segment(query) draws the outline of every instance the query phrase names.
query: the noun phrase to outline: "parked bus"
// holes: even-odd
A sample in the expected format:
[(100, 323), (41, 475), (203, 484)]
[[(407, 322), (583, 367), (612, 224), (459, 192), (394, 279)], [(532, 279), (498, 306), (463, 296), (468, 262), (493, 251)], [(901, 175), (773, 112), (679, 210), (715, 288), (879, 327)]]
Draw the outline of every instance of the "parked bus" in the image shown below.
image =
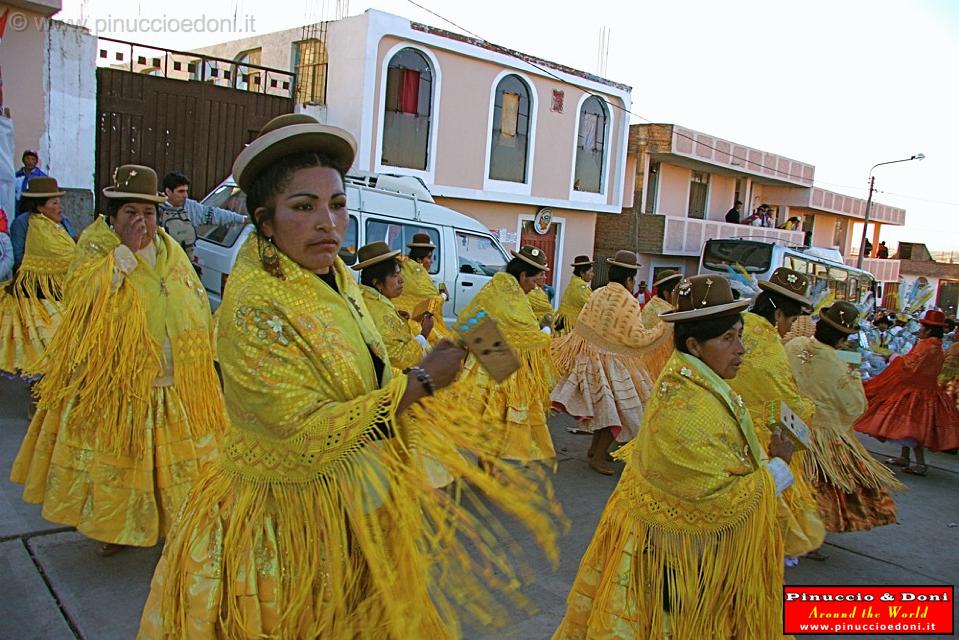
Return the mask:
[(789, 247), (758, 240), (726, 239), (708, 240), (704, 245), (700, 263), (700, 273), (716, 272), (727, 277), (733, 286), (742, 292), (751, 294), (758, 288), (754, 285), (760, 280), (768, 279), (777, 267), (786, 267), (809, 275), (812, 291), (828, 289), (834, 294), (836, 300), (847, 300), (854, 303), (861, 303), (869, 293), (876, 295), (876, 282), (871, 273), (845, 265), (838, 250), (813, 247)]

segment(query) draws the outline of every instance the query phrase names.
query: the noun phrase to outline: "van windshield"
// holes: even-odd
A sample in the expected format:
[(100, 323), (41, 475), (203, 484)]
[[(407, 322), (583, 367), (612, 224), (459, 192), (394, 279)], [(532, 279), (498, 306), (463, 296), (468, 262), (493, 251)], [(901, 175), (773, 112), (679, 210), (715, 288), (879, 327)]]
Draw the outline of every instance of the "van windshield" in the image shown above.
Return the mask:
[(750, 241), (734, 240), (708, 240), (703, 250), (703, 267), (715, 271), (728, 272), (729, 268), (743, 269), (749, 273), (765, 273), (770, 269), (772, 258), (772, 245)]
[(507, 262), (506, 256), (500, 247), (491, 237), (456, 231), (459, 272), (480, 275), (492, 276), (499, 272), (504, 270)]

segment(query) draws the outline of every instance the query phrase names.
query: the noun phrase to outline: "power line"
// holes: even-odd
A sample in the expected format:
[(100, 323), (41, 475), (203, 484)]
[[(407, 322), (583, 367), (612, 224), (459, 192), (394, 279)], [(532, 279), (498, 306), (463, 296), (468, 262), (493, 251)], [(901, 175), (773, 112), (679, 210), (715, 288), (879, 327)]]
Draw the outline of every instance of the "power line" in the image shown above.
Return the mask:
[(925, 202), (945, 205), (959, 207), (959, 202), (955, 202), (930, 199), (911, 195), (895, 193), (896, 192), (883, 191), (876, 189), (875, 192), (880, 193)]
[[(779, 173), (779, 168), (764, 165), (758, 162), (753, 162), (746, 158), (740, 157), (731, 152), (721, 151), (712, 145), (701, 142), (690, 136), (678, 131), (673, 127), (673, 134), (723, 154), (728, 153), (730, 157), (766, 169)], [(411, 4), (464, 32), (472, 36), (484, 44), (493, 44), (478, 34), (461, 26), (449, 19), (413, 0), (406, 0)], [(588, 95), (593, 95), (592, 91), (578, 84), (557, 75), (550, 70), (530, 60), (524, 58), (523, 61), (558, 81), (564, 84), (582, 91)], [(649, 124), (655, 124), (653, 121), (623, 106), (607, 101), (603, 101), (621, 111), (632, 115)], [(785, 172), (785, 176), (805, 180), (804, 176)]]

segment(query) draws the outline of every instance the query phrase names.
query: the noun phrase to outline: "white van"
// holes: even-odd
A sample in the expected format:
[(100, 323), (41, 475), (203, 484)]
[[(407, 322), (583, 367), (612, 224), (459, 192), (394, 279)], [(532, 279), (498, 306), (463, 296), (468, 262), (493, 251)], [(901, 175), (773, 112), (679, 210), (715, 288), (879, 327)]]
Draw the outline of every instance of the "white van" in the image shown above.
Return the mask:
[[(510, 257), (486, 227), (473, 218), (436, 204), (426, 187), (415, 178), (350, 172), (346, 180), (346, 188), (349, 223), (339, 255), (348, 266), (356, 263), (358, 247), (376, 241), (385, 241), (393, 248), (408, 252), (406, 245), (416, 233), (427, 232), (437, 247), (430, 272), (435, 284), (446, 283), (450, 298), (444, 306), (444, 317), (451, 323), (495, 273), (502, 271)], [(253, 229), (251, 224), (202, 228), (195, 249), (195, 259), (201, 271), (201, 278), (214, 310), (219, 306), (224, 288), (240, 248)], [(201, 203), (244, 213), (246, 196), (229, 177), (204, 199)]]

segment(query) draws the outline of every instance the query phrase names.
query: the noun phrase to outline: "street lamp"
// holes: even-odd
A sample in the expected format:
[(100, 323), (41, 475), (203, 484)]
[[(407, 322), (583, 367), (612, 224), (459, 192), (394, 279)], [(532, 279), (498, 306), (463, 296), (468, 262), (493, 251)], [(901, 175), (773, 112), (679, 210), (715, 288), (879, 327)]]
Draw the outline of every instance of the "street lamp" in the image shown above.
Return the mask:
[(906, 158), (898, 160), (878, 163), (872, 166), (869, 172), (869, 189), (864, 218), (863, 229), (857, 263), (857, 268), (862, 270), (863, 261), (865, 254), (865, 244), (867, 236), (868, 225), (871, 206), (872, 196), (874, 189), (874, 176), (872, 176), (873, 170), (879, 166), (916, 160), (923, 160), (925, 157), (923, 153), (919, 153)]

